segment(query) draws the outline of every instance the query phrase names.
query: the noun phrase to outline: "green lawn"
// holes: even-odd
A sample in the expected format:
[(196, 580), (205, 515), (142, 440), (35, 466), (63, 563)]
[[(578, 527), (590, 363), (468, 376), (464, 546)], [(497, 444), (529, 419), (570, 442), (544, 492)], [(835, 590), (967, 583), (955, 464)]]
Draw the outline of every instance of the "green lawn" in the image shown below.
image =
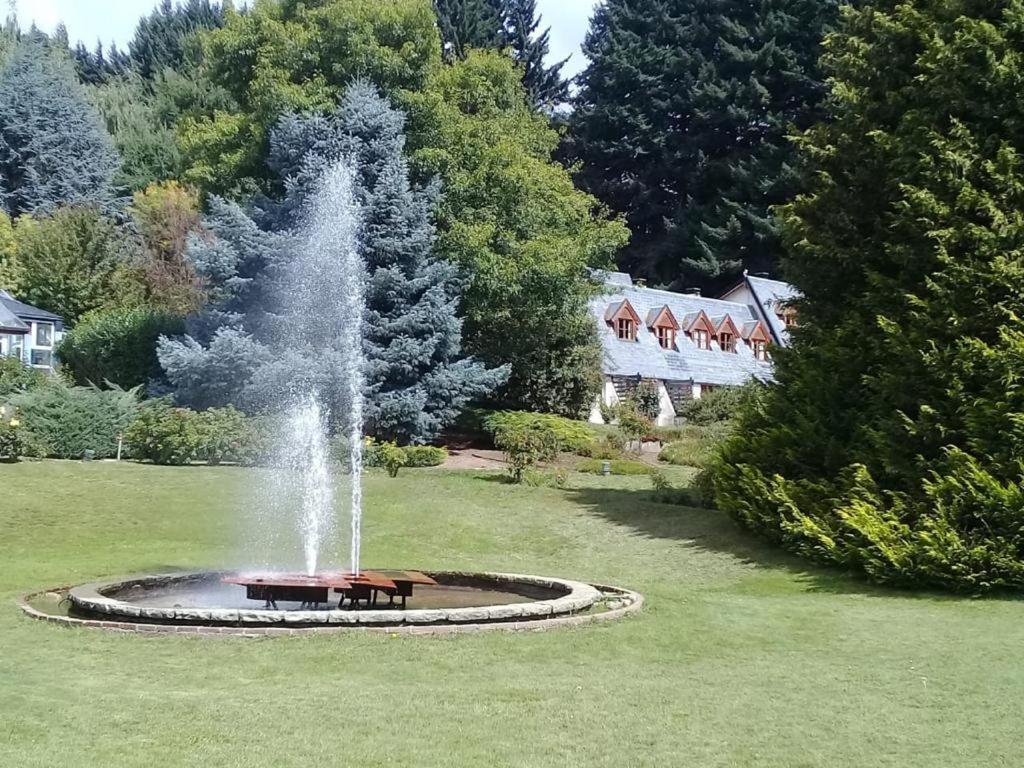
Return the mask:
[(418, 766), (552, 767), (813, 766), (1020, 766), (1020, 723), (1024, 708), (1024, 604), (1010, 599), (977, 601), (887, 592), (780, 557), (715, 513), (651, 503), (647, 478), (572, 477), (573, 489), (509, 487), (482, 473), (405, 472), (395, 481), (377, 473), (368, 478), (364, 554), (366, 565), (512, 570), (607, 582), (643, 591), (649, 602), (640, 617), (577, 629), (443, 638), (354, 635), (261, 639), (127, 636), (55, 627), (22, 617), (13, 600), (24, 591), (135, 571), (219, 565), (235, 554), (234, 498), (251, 478), (249, 470), (230, 468), (159, 468), (127, 464), (47, 462), (0, 466), (0, 766), (144, 766), (148, 768), (187, 766)]

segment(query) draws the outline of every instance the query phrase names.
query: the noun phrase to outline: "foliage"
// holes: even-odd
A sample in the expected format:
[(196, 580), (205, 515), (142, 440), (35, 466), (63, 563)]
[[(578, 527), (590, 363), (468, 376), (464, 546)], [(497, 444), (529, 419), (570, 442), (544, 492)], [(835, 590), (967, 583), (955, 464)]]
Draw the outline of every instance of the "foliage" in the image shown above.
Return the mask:
[(116, 456), (118, 434), (123, 431), (138, 409), (138, 391), (116, 388), (101, 390), (94, 387), (71, 387), (55, 382), (52, 385), (31, 389), (10, 398), (7, 403), (16, 408), (28, 431), (46, 447), (48, 455), (58, 458), (78, 459), (90, 450), (96, 459)]
[(625, 407), (620, 411), (619, 420), (619, 428), (626, 437), (627, 447), (631, 443), (636, 443), (638, 452), (641, 447), (643, 438), (649, 433), (652, 425), (650, 420), (633, 408), (629, 407)]
[(536, 9), (536, 0), (500, 0), (503, 25), (503, 42), (510, 48), (513, 58), (523, 71), (523, 83), (532, 104), (539, 108), (551, 109), (567, 101), (569, 96), (569, 81), (562, 76), (561, 71), (568, 59), (548, 65), (550, 27), (539, 32), (541, 19)]
[(712, 426), (707, 427), (690, 427), (684, 435), (663, 447), (658, 456), (659, 461), (673, 465), (703, 468), (707, 466), (727, 434), (724, 430)]
[[(71, 52), (78, 78), (82, 83), (90, 85), (98, 85), (125, 74), (129, 66), (129, 56), (117, 48), (116, 44), (112, 43), (109, 49), (105, 52), (102, 42), (98, 41), (94, 50), (90, 52), (80, 40)], [(64, 40), (57, 41), (66, 44)]]
[(198, 436), (193, 411), (182, 408), (174, 408), (165, 400), (149, 400), (140, 410), (124, 432), (124, 437), (133, 458), (158, 464), (180, 465), (189, 463), (197, 454)]
[(812, 558), (862, 570), (876, 581), (941, 587), (977, 593), (1024, 585), (1024, 543), (1020, 523), (1024, 510), (1024, 389), (1020, 377), (1024, 356), (1024, 293), (1020, 291), (1024, 242), (1024, 188), (1021, 182), (1024, 106), (1018, 97), (1024, 8), (1017, 2), (928, 1), (846, 10), (843, 29), (829, 40), (824, 65), (831, 79), (833, 120), (797, 137), (814, 174), (809, 192), (783, 211), (792, 252), (785, 269), (804, 294), (799, 311), (808, 322), (794, 332), (795, 348), (776, 357), (776, 382), (744, 406), (735, 431), (709, 473), (720, 508), (787, 548)]
[(4, 403), (9, 396), (39, 388), (44, 386), (51, 381), (49, 376), (41, 370), (30, 367), (17, 358), (8, 356), (0, 356), (0, 406)]
[(167, 69), (177, 70), (189, 63), (193, 38), (202, 30), (219, 28), (225, 23), (225, 6), (209, 0), (190, 0), (172, 5), (171, 0), (163, 0), (148, 16), (140, 19), (133, 38), (129, 44), (131, 64), (144, 78), (152, 80)]
[[(638, 461), (626, 459), (613, 459), (608, 462), (612, 475), (648, 475), (656, 471), (651, 465)], [(607, 461), (596, 459), (586, 459), (576, 466), (577, 471), (590, 474), (603, 474), (603, 466)]]
[(247, 12), (227, 14), (224, 27), (201, 35), (206, 77), (235, 101), (234, 107), (206, 110), (188, 116), (179, 123), (179, 142), (185, 157), (187, 180), (216, 193), (265, 188), (268, 181), (276, 182), (264, 163), (270, 131), (282, 116), (291, 112), (327, 111), (334, 107), (345, 88), (359, 77), (369, 80), (389, 96), (401, 89), (421, 89), (428, 70), (440, 63), (440, 45), (430, 0), (390, 0), (384, 3), (361, 0), (324, 0), (314, 3), (282, 2), (258, 3)]
[(438, 209), (438, 254), (465, 269), (470, 279), (462, 297), (466, 350), (489, 365), (511, 364), (511, 376), (499, 399), (503, 406), (579, 417), (590, 407), (600, 386), (600, 349), (586, 304), (594, 289), (585, 275), (588, 266), (606, 266), (629, 234), (619, 222), (608, 219), (593, 198), (576, 190), (567, 171), (550, 159), (559, 135), (525, 102), (520, 74), (507, 58), (492, 52), (471, 52), (465, 60), (434, 71), (422, 92), (403, 96), (410, 115), (410, 141), (414, 166), (422, 177), (439, 176), (445, 192)]
[(148, 303), (178, 314), (185, 314), (197, 310), (202, 303), (203, 293), (192, 263), (186, 257), (186, 247), (189, 237), (202, 232), (198, 194), (173, 180), (149, 185), (145, 189), (134, 194), (130, 211), (132, 219), (142, 238), (145, 250), (142, 263), (143, 278), (146, 284)]
[(748, 391), (743, 387), (720, 387), (712, 390), (703, 392), (701, 397), (691, 400), (681, 409), (679, 416), (683, 417), (688, 424), (705, 425), (726, 422), (733, 418), (740, 409)]
[(7, 413), (5, 408), (0, 407), (0, 461), (16, 461), (25, 453), (24, 429), (21, 421), (16, 413)]
[(611, 425), (618, 419), (621, 407), (619, 403), (607, 403), (602, 397), (599, 403), (599, 410), (602, 420), (605, 425)]
[(10, 217), (0, 209), (0, 290), (5, 290), (10, 293), (17, 294), (20, 288), (20, 267), (17, 255), (17, 246), (14, 234), (14, 228)]
[(588, 445), (580, 447), (575, 451), (578, 455), (598, 459), (612, 459), (621, 457), (626, 447), (626, 437), (620, 430), (616, 429), (602, 433)]
[(393, 478), (398, 476), (399, 469), (409, 464), (409, 458), (407, 453), (393, 442), (382, 442), (375, 445), (377, 465), (385, 468), (389, 476)]
[(441, 447), (422, 445), (410, 445), (402, 447), (407, 459), (407, 465), (411, 468), (440, 466), (448, 459), (448, 452), (445, 448)]
[(508, 473), (512, 481), (516, 483), (522, 482), (526, 472), (533, 469), (538, 461), (550, 461), (556, 458), (561, 446), (557, 432), (548, 425), (541, 423), (528, 424), (520, 421), (505, 421), (494, 426), (494, 440), (496, 447), (504, 452), (508, 466)]
[(60, 315), (69, 323), (74, 323), (83, 315), (92, 310), (140, 303), (144, 292), (141, 277), (133, 264), (134, 245), (112, 219), (91, 207), (59, 208), (50, 215), (40, 218), (21, 217), (14, 230), (20, 273), (20, 299)]
[(631, 409), (650, 422), (654, 422), (658, 417), (661, 411), (661, 405), (659, 389), (657, 382), (649, 380), (642, 380), (630, 395), (626, 405), (627, 410)]
[(118, 157), (95, 109), (89, 104), (67, 57), (51, 48), (44, 35), (34, 32), (23, 37), (0, 74), (0, 207), (12, 216), (47, 211), (65, 204), (87, 204), (110, 207), (114, 200), (112, 181), (118, 167)]
[(450, 61), (465, 58), (471, 49), (501, 48), (503, 39), (502, 25), (497, 6), (501, 3), (496, 0), (433, 0), (445, 58)]
[(157, 340), (163, 335), (176, 335), (184, 332), (184, 322), (180, 316), (146, 306), (93, 311), (83, 316), (73, 329), (66, 335), (58, 350), (58, 355), (77, 383), (101, 385), (108, 382), (123, 388), (131, 388), (160, 378), (162, 371), (156, 355)]
[[(208, 225), (214, 237), (190, 240), (190, 257), (209, 288), (213, 302), (192, 322), (191, 337), (160, 342), (160, 360), (182, 403), (211, 406), (231, 402), (251, 409), (282, 400), (298, 376), (314, 383), (336, 419), (346, 412), (347, 388), (339, 378), (349, 355), (343, 342), (351, 320), (341, 316), (320, 317), (320, 306), (280, 306), (274, 303), (292, 278), (287, 264), (306, 243), (291, 231), (314, 203), (321, 175), (345, 160), (354, 170), (353, 188), (360, 228), (356, 234), (368, 271), (363, 289), (367, 309), (361, 337), (367, 355), (365, 428), (374, 436), (406, 442), (427, 442), (456, 417), (466, 403), (491, 391), (506, 378), (507, 369), (488, 370), (472, 359), (460, 358), (461, 322), (456, 313), (459, 283), (453, 266), (432, 257), (433, 228), (429, 216), (437, 188), (418, 189), (410, 185), (403, 152), (403, 117), (366, 84), (355, 84), (333, 115), (283, 118), (272, 139), (271, 164), (287, 182), (288, 195), (281, 204), (263, 203), (271, 229), (263, 229), (237, 206), (214, 199)], [(269, 312), (309, 331), (283, 341), (266, 319)], [(336, 282), (336, 266), (329, 264), (322, 279)], [(334, 208), (322, 215), (338, 217)]]
[(198, 412), (185, 408), (175, 408), (165, 398), (146, 402), (125, 430), (125, 440), (134, 458), (158, 464), (181, 465), (196, 461), (204, 461), (214, 465), (226, 462), (246, 464), (254, 464), (265, 455), (269, 443), (265, 427), (256, 420), (231, 407), (210, 409)]
[(553, 458), (560, 450), (577, 453), (588, 448), (594, 442), (594, 433), (590, 426), (584, 422), (572, 420), (558, 415), (524, 412), (503, 411), (492, 413), (484, 419), (484, 428), (496, 438), (499, 431), (521, 430), (550, 433), (556, 446), (555, 451), (549, 458)]
[(709, 283), (744, 266), (756, 272), (774, 269), (782, 253), (777, 224), (770, 207), (789, 200), (802, 184), (787, 135), (793, 125), (805, 128), (821, 117), (824, 88), (817, 63), (825, 30), (836, 18), (839, 0), (793, 0), (781, 5), (773, 0), (610, 0), (596, 8), (583, 49), (590, 66), (578, 77), (579, 89), (570, 123), (569, 158), (581, 163), (579, 177), (585, 188), (627, 218), (633, 238), (619, 260), (625, 270), (663, 283)]

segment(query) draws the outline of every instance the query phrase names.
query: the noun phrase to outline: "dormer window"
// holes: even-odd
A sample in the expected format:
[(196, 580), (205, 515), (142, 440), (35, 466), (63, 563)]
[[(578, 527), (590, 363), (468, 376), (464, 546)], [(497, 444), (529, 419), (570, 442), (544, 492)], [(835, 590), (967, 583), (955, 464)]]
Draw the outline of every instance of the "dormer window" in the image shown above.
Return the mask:
[(768, 347), (770, 343), (770, 336), (764, 324), (760, 321), (753, 321), (744, 325), (743, 330), (743, 338), (749, 345), (755, 359), (759, 361), (765, 362), (769, 360)]
[(651, 309), (648, 313), (646, 319), (646, 326), (654, 333), (660, 347), (667, 350), (675, 350), (677, 334), (680, 326), (671, 310), (667, 305)]
[(768, 342), (761, 340), (756, 340), (751, 343), (753, 353), (756, 359), (763, 362), (768, 360), (768, 350), (767, 352)]
[(716, 334), (716, 329), (715, 325), (703, 310), (688, 316), (684, 320), (684, 326), (691, 339), (698, 349), (703, 350), (712, 350), (711, 342)]
[(715, 325), (715, 334), (720, 350), (729, 353), (736, 353), (736, 341), (740, 334), (739, 329), (728, 314), (719, 318), (714, 318), (713, 321)]
[(723, 352), (736, 353), (736, 337), (732, 334), (727, 332), (719, 335), (719, 345)]
[(641, 319), (627, 299), (609, 306), (605, 314), (605, 320), (609, 324), (619, 340), (628, 341), (635, 341), (637, 337), (637, 332)]

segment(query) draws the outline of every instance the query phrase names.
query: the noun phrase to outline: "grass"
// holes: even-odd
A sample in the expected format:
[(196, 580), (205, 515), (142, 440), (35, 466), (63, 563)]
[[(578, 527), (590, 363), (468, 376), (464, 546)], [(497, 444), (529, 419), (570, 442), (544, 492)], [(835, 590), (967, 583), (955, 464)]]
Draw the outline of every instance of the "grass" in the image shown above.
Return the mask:
[(161, 766), (342, 766), (633, 767), (992, 766), (1019, 765), (1023, 634), (1022, 603), (1008, 598), (978, 601), (876, 590), (836, 573), (810, 569), (761, 545), (714, 512), (652, 503), (647, 477), (572, 476), (572, 489), (513, 487), (488, 474), (425, 470), (404, 472), (394, 481), (374, 472), (367, 484), (365, 563), (417, 567), (501, 569), (580, 578), (628, 586), (644, 592), (649, 601), (641, 616), (606, 625), (544, 633), (425, 638), (359, 635), (262, 639), (123, 636), (54, 627), (22, 617), (12, 601), (24, 591), (134, 571), (219, 565), (236, 558), (236, 500), (253, 481), (251, 470), (223, 467), (162, 468), (128, 464), (45, 462), (0, 467), (0, 766)]

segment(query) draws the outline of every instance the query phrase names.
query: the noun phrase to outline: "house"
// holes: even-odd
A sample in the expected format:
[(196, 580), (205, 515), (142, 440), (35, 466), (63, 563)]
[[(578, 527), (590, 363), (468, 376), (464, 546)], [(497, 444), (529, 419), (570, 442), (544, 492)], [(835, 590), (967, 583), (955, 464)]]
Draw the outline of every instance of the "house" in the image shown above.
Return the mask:
[(603, 348), (603, 386), (589, 420), (601, 424), (601, 405), (615, 405), (627, 399), (643, 380), (656, 384), (662, 403), (657, 425), (672, 425), (684, 404), (717, 387), (742, 385), (752, 379), (772, 380), (771, 347), (789, 345), (789, 330), (797, 320), (790, 303), (799, 293), (787, 283), (744, 273), (742, 280), (719, 298), (706, 298), (697, 293), (681, 293), (652, 289), (635, 283), (627, 273), (594, 273), (606, 290), (589, 303)]
[(28, 365), (52, 373), (56, 365), (55, 350), (64, 335), (63, 317), (18, 301), (4, 291), (0, 289), (0, 355), (17, 357)]

